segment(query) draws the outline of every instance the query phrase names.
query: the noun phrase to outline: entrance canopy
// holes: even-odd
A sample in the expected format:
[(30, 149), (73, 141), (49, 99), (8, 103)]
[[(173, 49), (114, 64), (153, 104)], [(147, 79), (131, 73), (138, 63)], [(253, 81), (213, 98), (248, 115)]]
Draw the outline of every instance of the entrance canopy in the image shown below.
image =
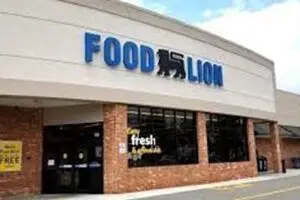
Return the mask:
[(91, 103), (90, 101), (73, 100), (63, 99), (40, 98), (30, 97), (7, 96), (6, 96), (0, 96), (0, 105), (5, 106), (14, 106), (25, 107), (40, 108), (49, 107), (66, 106), (70, 106), (81, 105)]
[[(291, 126), (281, 125), (279, 127), (279, 132), (281, 137), (284, 138), (295, 138), (300, 139), (300, 127)], [(255, 123), (255, 136), (260, 137), (266, 137), (270, 136), (269, 125), (268, 123)]]

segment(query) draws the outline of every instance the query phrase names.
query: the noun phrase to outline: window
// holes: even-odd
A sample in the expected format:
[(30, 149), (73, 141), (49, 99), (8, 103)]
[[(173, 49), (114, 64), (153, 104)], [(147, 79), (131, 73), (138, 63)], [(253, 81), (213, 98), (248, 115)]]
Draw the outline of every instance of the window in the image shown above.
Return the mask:
[(167, 109), (134, 106), (128, 106), (128, 128), (127, 132), (128, 140), (128, 157), (129, 167), (134, 167), (153, 166), (164, 165), (187, 164), (198, 163), (197, 142), (196, 119), (195, 113), (186, 111)]
[(234, 116), (215, 114), (206, 114), (206, 120), (207, 134), (208, 144), (209, 162), (211, 163), (226, 162), (230, 162), (245, 161), (249, 160), (248, 150), (247, 133), (247, 122), (246, 118)]

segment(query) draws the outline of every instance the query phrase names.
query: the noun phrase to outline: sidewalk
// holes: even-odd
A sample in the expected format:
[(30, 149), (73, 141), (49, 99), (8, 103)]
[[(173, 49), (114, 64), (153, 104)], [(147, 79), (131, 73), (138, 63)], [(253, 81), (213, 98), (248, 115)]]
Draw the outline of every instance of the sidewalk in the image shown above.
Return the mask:
[(179, 187), (168, 188), (162, 189), (152, 190), (141, 192), (128, 193), (124, 194), (92, 195), (44, 195), (33, 197), (28, 197), (12, 198), (15, 200), (73, 200), (131, 200), (141, 198), (158, 196), (178, 193), (191, 191), (219, 187), (224, 187), (234, 185), (259, 182), (270, 180), (281, 179), (291, 177), (300, 176), (300, 170), (288, 169), (286, 174), (270, 174), (262, 175), (257, 177), (230, 181), (207, 184), (196, 185)]

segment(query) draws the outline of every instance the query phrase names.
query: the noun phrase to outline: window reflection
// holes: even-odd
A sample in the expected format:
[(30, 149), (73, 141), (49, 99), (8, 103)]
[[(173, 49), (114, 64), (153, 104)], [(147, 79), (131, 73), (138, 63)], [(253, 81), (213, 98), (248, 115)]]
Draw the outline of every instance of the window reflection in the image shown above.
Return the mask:
[[(128, 158), (129, 166), (132, 167), (153, 166), (158, 165), (185, 164), (198, 163), (196, 126), (195, 113), (191, 112), (176, 110), (156, 108), (129, 106), (128, 109), (128, 127), (132, 129), (136, 129), (139, 131), (136, 135), (136, 130), (132, 130), (132, 132), (128, 134)], [(140, 154), (136, 152), (140, 149), (146, 150)], [(150, 144), (145, 144), (148, 142), (153, 142)]]
[(207, 114), (206, 117), (207, 137), (208, 141), (209, 162), (213, 163), (222, 162), (231, 162), (244, 161), (249, 160), (248, 150), (247, 135), (247, 119), (245, 118), (234, 116), (215, 114)]

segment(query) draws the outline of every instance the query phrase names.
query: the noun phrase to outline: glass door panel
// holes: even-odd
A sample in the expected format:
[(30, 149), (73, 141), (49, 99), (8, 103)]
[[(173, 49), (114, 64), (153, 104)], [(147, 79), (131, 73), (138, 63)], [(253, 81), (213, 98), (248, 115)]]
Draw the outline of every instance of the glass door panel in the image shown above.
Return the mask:
[(45, 127), (44, 130), (44, 143), (43, 166), (43, 193), (103, 193), (103, 173), (102, 134), (102, 124), (80, 124), (78, 125), (69, 125)]

